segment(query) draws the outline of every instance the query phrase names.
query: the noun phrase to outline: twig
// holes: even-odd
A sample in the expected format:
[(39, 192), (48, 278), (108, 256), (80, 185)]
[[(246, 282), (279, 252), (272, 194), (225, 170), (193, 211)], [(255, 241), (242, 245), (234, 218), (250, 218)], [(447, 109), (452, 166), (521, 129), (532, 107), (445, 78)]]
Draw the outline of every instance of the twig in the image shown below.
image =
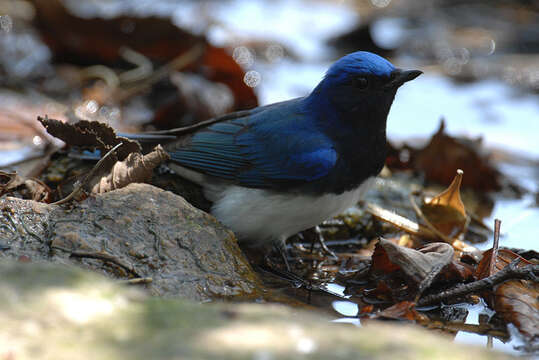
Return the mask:
[(502, 340), (507, 340), (509, 337), (508, 333), (502, 329), (498, 329), (491, 324), (466, 324), (450, 322), (445, 323), (437, 321), (431, 321), (425, 324), (426, 329), (435, 329), (449, 331), (453, 332), (462, 331), (475, 334), (492, 336)]
[(539, 281), (539, 265), (531, 264), (521, 267), (516, 267), (520, 261), (520, 257), (514, 260), (508, 265), (493, 275), (488, 277), (471, 283), (458, 285), (452, 288), (439, 293), (426, 296), (420, 299), (417, 304), (418, 306), (422, 306), (440, 302), (445, 299), (457, 297), (473, 293), (476, 293), (494, 287), (494, 286), (507, 280), (518, 279), (525, 279), (535, 281)]
[(100, 168), (101, 166), (108, 157), (124, 143), (121, 142), (116, 145), (105, 154), (96, 164), (90, 171), (79, 183), (71, 193), (66, 197), (56, 202), (52, 203), (52, 205), (58, 205), (63, 204), (69, 201), (78, 194), (78, 193), (87, 183), (92, 177)]
[(96, 259), (111, 263), (125, 270), (138, 278), (142, 278), (141, 277), (134, 268), (124, 263), (120, 260), (112, 255), (102, 252), (94, 252), (72, 251), (68, 249), (56, 245), (51, 247), (52, 248), (66, 252), (70, 254), (70, 257), (83, 258), (89, 258)]
[(331, 250), (328, 247), (325, 242), (325, 240), (321, 230), (319, 226), (315, 226), (314, 228), (316, 239), (320, 245), (323, 251), (325, 251), (327, 255), (331, 258), (335, 260), (338, 260), (338, 256)]
[(494, 235), (493, 246), (491, 254), (491, 259), (490, 264), (489, 275), (493, 274), (494, 272), (498, 254), (499, 242), (500, 230), (501, 224), (501, 220), (497, 219), (495, 219), (494, 230)]
[(112, 89), (116, 89), (120, 83), (120, 79), (113, 70), (106, 66), (102, 65), (95, 65), (87, 67), (80, 72), (82, 79), (91, 78), (98, 78), (104, 80), (107, 86)]
[(131, 285), (148, 284), (153, 282), (153, 278), (149, 277), (141, 277), (143, 278), (138, 278), (122, 280), (121, 283), (123, 283), (127, 285)]
[(136, 68), (123, 72), (117, 76), (122, 84), (130, 82), (139, 81), (144, 79), (151, 75), (153, 70), (153, 65), (150, 59), (142, 54), (135, 51), (127, 47), (122, 47), (119, 52), (121, 57), (125, 60), (137, 66)]
[(152, 85), (164, 78), (173, 71), (181, 69), (197, 60), (201, 56), (203, 55), (205, 49), (205, 45), (201, 44), (197, 44), (186, 52), (180, 55), (168, 63), (159, 68), (140, 83), (115, 94), (114, 101), (121, 103), (122, 102), (136, 94), (147, 89)]

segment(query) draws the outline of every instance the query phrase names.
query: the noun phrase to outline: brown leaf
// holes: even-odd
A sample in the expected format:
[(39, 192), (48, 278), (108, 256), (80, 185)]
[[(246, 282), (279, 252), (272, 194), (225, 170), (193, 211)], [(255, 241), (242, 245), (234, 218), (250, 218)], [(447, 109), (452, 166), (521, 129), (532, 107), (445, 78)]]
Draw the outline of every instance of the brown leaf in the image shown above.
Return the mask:
[[(527, 280), (511, 280), (498, 285), (493, 293), (484, 294), (483, 296), (491, 307), (502, 316), (506, 323), (513, 323), (528, 341), (535, 342), (539, 341), (539, 284), (535, 282)], [(532, 263), (517, 254), (507, 249), (499, 249), (493, 273), (498, 272), (514, 260), (520, 258), (519, 268)], [(476, 277), (480, 279), (490, 276), (491, 258), (492, 248), (484, 252), (482, 261), (479, 264), (476, 271)]]
[(487, 277), (496, 273), (504, 268), (517, 258), (521, 259), (518, 267), (521, 267), (532, 263), (512, 251), (507, 249), (499, 249), (498, 254), (496, 258), (496, 262), (493, 272), (490, 271), (491, 265), (490, 263), (492, 258), (490, 253), (494, 250), (491, 249), (484, 251), (482, 259), (478, 265), (475, 273), (475, 277), (479, 280)]
[(121, 160), (125, 159), (130, 153), (141, 151), (140, 145), (136, 142), (122, 137), (118, 137), (110, 126), (102, 122), (81, 120), (73, 124), (66, 123), (61, 121), (49, 118), (45, 117), (38, 117), (38, 121), (44, 126), (49, 134), (60, 139), (70, 146), (76, 146), (80, 147), (100, 150), (103, 154), (119, 143), (124, 143), (118, 150), (117, 157)]
[(32, 178), (24, 178), (15, 173), (11, 173), (0, 171), (0, 196), (7, 194), (11, 194), (18, 191), (21, 194), (22, 198), (29, 199), (40, 202), (50, 202), (52, 190), (48, 186), (38, 179)]
[(463, 176), (463, 171), (458, 168), (456, 175), (448, 188), (422, 205), (421, 210), (423, 214), (426, 218), (435, 228), (448, 237), (455, 238), (460, 234), (464, 232), (468, 221), (465, 208), (460, 196), (460, 187)]
[(415, 303), (408, 301), (402, 301), (376, 314), (375, 314), (373, 318), (380, 318), (402, 320), (414, 321), (423, 322), (427, 322), (428, 318), (424, 315), (415, 310)]
[(124, 161), (116, 162), (110, 171), (107, 175), (90, 182), (94, 184), (92, 187), (92, 193), (103, 193), (124, 187), (131, 183), (140, 182), (148, 182), (152, 176), (154, 168), (170, 158), (168, 154), (159, 144), (153, 151), (145, 155), (138, 153), (131, 153)]
[(449, 264), (453, 258), (454, 250), (450, 245), (443, 243), (432, 243), (419, 250), (412, 249), (397, 245), (384, 239), (380, 239), (379, 246), (374, 250), (372, 270), (381, 270), (386, 273), (394, 271), (400, 268), (403, 272), (417, 283), (420, 283), (433, 269), (443, 267)]
[(455, 260), (453, 260), (440, 274), (440, 278), (447, 282), (456, 283), (475, 281), (474, 272), (474, 267), (465, 263)]
[(376, 246), (372, 255), (372, 260), (371, 271), (380, 272), (388, 274), (392, 272), (400, 269), (400, 266), (395, 264), (392, 262), (383, 246), (380, 245), (379, 241)]
[(495, 289), (493, 309), (502, 316), (506, 323), (513, 323), (522, 334), (531, 342), (539, 342), (539, 284), (533, 281), (521, 280), (511, 280), (500, 285)]
[(477, 140), (473, 141), (452, 137), (446, 134), (444, 121), (442, 119), (438, 132), (434, 134), (429, 143), (426, 147), (420, 150), (415, 154), (413, 168), (423, 172), (428, 180), (444, 184), (450, 183), (456, 169), (462, 169), (467, 175), (462, 184), (465, 187), (470, 187), (476, 190), (483, 191), (495, 191), (501, 189), (500, 179), (501, 175), (499, 171), (491, 164), (489, 158), (480, 152), (481, 141)]

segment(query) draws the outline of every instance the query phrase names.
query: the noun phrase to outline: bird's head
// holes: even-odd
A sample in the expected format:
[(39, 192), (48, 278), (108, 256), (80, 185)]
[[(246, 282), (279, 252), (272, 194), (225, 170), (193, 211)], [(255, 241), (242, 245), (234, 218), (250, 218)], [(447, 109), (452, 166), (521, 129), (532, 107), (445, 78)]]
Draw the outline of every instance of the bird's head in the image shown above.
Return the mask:
[(416, 70), (403, 70), (396, 68), (387, 60), (373, 53), (362, 51), (358, 51), (345, 56), (340, 59), (331, 66), (327, 72), (325, 77), (309, 97), (321, 107), (317, 110), (326, 110), (338, 112), (340, 116), (347, 115), (353, 117), (360, 115), (364, 117), (370, 114), (374, 116), (383, 116), (384, 123), (398, 88), (406, 82), (414, 79), (423, 72)]

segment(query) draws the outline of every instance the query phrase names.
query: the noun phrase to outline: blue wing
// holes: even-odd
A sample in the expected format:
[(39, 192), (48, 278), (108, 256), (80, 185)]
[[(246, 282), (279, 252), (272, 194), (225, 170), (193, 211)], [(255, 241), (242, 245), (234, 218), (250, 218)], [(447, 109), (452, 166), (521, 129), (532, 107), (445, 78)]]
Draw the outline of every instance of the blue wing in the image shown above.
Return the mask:
[(328, 174), (335, 164), (338, 157), (331, 140), (315, 128), (314, 122), (301, 109), (301, 98), (261, 108), (238, 117), (229, 118), (225, 121), (216, 123), (195, 133), (188, 142), (183, 141), (174, 148), (168, 148), (173, 161), (183, 166), (220, 179), (229, 180), (246, 187), (263, 188), (279, 188), (298, 185), (318, 179)]

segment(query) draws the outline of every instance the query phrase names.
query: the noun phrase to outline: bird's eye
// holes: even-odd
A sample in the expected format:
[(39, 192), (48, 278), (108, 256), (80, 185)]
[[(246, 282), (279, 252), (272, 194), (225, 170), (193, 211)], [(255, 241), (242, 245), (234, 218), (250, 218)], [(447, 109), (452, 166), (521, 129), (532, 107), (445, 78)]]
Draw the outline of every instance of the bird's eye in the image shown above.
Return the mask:
[(358, 77), (354, 79), (354, 87), (355, 87), (359, 89), (365, 89), (368, 87), (369, 83), (368, 79), (364, 77)]

